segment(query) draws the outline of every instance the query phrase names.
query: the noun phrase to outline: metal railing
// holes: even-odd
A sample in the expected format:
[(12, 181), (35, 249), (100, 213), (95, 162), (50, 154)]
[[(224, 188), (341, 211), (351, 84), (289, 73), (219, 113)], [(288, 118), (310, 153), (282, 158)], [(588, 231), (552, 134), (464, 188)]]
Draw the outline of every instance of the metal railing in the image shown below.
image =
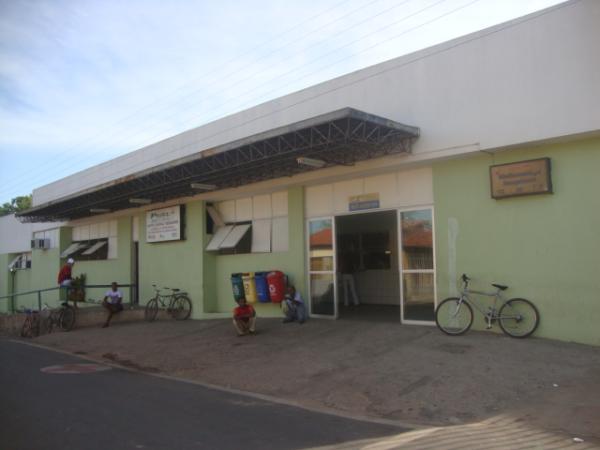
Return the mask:
[[(8, 299), (8, 306), (7, 311), (12, 314), (17, 310), (17, 297), (36, 294), (37, 296), (38, 311), (42, 311), (42, 293), (62, 290), (67, 292), (67, 299), (68, 297), (68, 290), (73, 289), (69, 287), (62, 287), (56, 286), (56, 287), (34, 290), (23, 292), (18, 292), (3, 296), (0, 296), (0, 301)], [(129, 290), (131, 304), (135, 304), (136, 295), (138, 288), (138, 284), (119, 284), (119, 288), (128, 288)], [(86, 285), (82, 286), (83, 290), (94, 289), (100, 289), (111, 288), (111, 284), (105, 285)], [(79, 303), (86, 303), (84, 301)]]

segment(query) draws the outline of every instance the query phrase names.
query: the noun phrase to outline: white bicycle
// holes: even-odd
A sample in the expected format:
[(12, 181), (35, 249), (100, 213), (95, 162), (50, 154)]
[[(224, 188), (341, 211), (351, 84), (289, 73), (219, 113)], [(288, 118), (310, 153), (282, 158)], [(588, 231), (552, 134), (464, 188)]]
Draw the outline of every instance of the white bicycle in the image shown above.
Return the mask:
[[(504, 299), (502, 293), (508, 286), (497, 284), (491, 284), (496, 288), (496, 292), (486, 292), (470, 290), (468, 286), (470, 278), (464, 273), (461, 278), (464, 285), (459, 297), (451, 297), (444, 300), (437, 307), (435, 317), (438, 328), (448, 335), (461, 335), (465, 333), (471, 328), (474, 319), (473, 306), (484, 315), (488, 330), (497, 321), (503, 332), (511, 337), (524, 338), (531, 335), (536, 329), (539, 323), (539, 312), (533, 303), (528, 300), (521, 298)], [(470, 294), (495, 298), (493, 304), (486, 309), (471, 299)]]

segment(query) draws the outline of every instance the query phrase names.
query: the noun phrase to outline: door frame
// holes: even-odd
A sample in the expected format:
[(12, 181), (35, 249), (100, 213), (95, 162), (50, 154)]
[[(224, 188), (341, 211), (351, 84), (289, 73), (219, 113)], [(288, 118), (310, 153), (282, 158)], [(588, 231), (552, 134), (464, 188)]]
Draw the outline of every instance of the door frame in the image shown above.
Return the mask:
[[(404, 315), (404, 286), (403, 273), (433, 273), (433, 287), (434, 305), (433, 303), (434, 314), (437, 307), (437, 272), (436, 268), (435, 229), (435, 216), (434, 205), (423, 206), (404, 208), (397, 208), (398, 255), (399, 261), (398, 267), (399, 271), (400, 301), (400, 323), (410, 325), (417, 325), (436, 326), (435, 320), (429, 321), (409, 320), (405, 320)], [(431, 210), (432, 232), (432, 248), (433, 268), (429, 269), (413, 270), (409, 269), (403, 270), (402, 247), (402, 233), (401, 214), (404, 212), (428, 210)]]
[[(332, 216), (312, 217), (306, 219), (306, 269), (307, 277), (306, 281), (307, 289), (308, 309), (310, 317), (323, 318), (334, 320), (338, 318), (338, 303), (337, 256), (337, 250), (335, 216), (331, 215)], [(312, 271), (310, 268), (310, 221), (330, 220), (332, 225), (332, 235), (333, 267), (332, 271)], [(311, 278), (311, 274), (318, 274), (333, 275), (334, 300), (334, 315), (317, 314), (312, 312)]]

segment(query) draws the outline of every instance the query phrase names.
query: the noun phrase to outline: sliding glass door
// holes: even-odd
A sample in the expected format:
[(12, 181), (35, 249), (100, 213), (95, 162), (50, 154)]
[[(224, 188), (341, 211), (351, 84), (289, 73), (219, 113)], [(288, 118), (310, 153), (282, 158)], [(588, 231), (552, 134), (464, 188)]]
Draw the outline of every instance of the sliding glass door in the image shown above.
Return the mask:
[(338, 314), (335, 251), (335, 226), (333, 217), (325, 217), (327, 218), (310, 219), (307, 226), (309, 289), (309, 306), (310, 314), (317, 317), (336, 318)]
[(400, 251), (401, 257), (400, 270), (402, 290), (401, 309), (401, 318), (403, 323), (409, 322), (420, 323), (434, 321), (435, 302), (435, 278), (433, 233), (433, 212), (432, 208), (399, 212), (400, 234)]

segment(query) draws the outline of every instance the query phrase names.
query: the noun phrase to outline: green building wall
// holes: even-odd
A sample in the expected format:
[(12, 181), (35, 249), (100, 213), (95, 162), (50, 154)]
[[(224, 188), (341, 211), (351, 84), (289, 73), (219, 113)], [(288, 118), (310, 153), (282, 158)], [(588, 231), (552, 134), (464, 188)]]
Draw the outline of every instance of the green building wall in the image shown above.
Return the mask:
[[(32, 250), (32, 267), (28, 269), (18, 269), (11, 273), (8, 269), (8, 265), (19, 253), (0, 255), (0, 265), (3, 269), (0, 276), (0, 296), (8, 295), (12, 293), (21, 293), (56, 287), (56, 278), (59, 268), (58, 260), (60, 252), (56, 249)], [(51, 306), (56, 306), (58, 302), (58, 290), (41, 292), (39, 299), (37, 292), (29, 294), (16, 296), (10, 299), (0, 300), (0, 312), (8, 312), (14, 309), (30, 308), (37, 309), (46, 303)]]
[(205, 220), (204, 204), (200, 201), (186, 203), (185, 222), (185, 239), (180, 241), (174, 241), (155, 243), (146, 243), (145, 238), (145, 213), (139, 214), (139, 268), (140, 304), (145, 305), (154, 295), (152, 284), (180, 289), (188, 292), (193, 306), (191, 318), (200, 318), (204, 310), (203, 259)]
[[(86, 274), (86, 285), (109, 285), (113, 280), (122, 285), (129, 285), (132, 281), (132, 250), (133, 246), (132, 239), (132, 217), (122, 217), (117, 220), (117, 258), (112, 259), (89, 261), (76, 261), (72, 273), (74, 277), (84, 274)], [(86, 289), (86, 299), (102, 300), (104, 294), (108, 288), (105, 287), (101, 288), (90, 288)], [(63, 250), (71, 244), (71, 233), (69, 228), (68, 238), (61, 235), (61, 247)], [(121, 288), (124, 297), (123, 302), (131, 302), (131, 289), (127, 288)], [(62, 259), (60, 265), (65, 263), (67, 259)], [(54, 276), (56, 277), (59, 267)]]
[[(0, 297), (2, 297), (11, 294), (13, 291), (13, 283), (11, 274), (7, 267), (11, 261), (11, 254), (0, 254), (0, 268), (3, 270), (0, 270)], [(0, 299), (0, 313), (6, 313), (10, 311), (11, 300), (9, 297), (4, 299)]]
[[(230, 279), (232, 273), (279, 270), (285, 273), (301, 294), (306, 300), (305, 253), (304, 212), (304, 191), (302, 187), (293, 187), (288, 190), (289, 247), (287, 252), (266, 253), (262, 254), (220, 255), (212, 256), (215, 266), (216, 291), (213, 295), (216, 299), (215, 308), (212, 312), (231, 312), (235, 306)], [(282, 315), (279, 304), (265, 303), (257, 303), (254, 305), (258, 316), (271, 317), (277, 317)]]
[[(436, 163), (433, 167), (436, 231), (436, 257), (438, 300), (457, 293), (459, 288), (458, 277), (464, 272), (473, 278), (472, 288), (489, 288), (491, 282), (505, 283), (510, 287), (506, 292), (507, 297), (525, 297), (534, 302), (540, 311), (541, 321), (536, 336), (600, 345), (600, 333), (596, 319), (600, 316), (600, 240), (597, 233), (600, 228), (600, 177), (600, 138), (498, 152), (493, 155), (483, 154), (469, 158)], [(495, 200), (490, 196), (489, 165), (541, 158), (551, 158), (554, 193)], [(475, 327), (484, 328), (483, 319), (478, 315)]]
[[(212, 236), (206, 234), (206, 204), (202, 201), (186, 202), (186, 223), (185, 240), (173, 242), (153, 243), (145, 242), (145, 214), (139, 216), (140, 231), (139, 258), (140, 294), (140, 302), (143, 306), (153, 295), (152, 284), (179, 288), (188, 292), (193, 305), (192, 317), (197, 319), (228, 314), (234, 306), (230, 279), (231, 273), (276, 270), (285, 272), (303, 295), (305, 294), (304, 251), (304, 203), (303, 188), (295, 187), (288, 190), (289, 251), (285, 252), (258, 254), (218, 255), (204, 250)], [(257, 304), (256, 308), (259, 316), (277, 316), (282, 315), (278, 304)]]

